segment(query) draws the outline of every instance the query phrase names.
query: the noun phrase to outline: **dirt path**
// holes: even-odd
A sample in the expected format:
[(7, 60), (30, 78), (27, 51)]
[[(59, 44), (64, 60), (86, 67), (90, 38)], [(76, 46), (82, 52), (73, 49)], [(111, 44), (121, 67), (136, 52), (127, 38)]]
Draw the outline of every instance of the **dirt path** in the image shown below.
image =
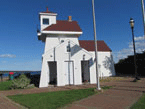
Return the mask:
[(90, 97), (84, 99), (73, 103), (63, 108), (64, 109), (129, 109), (142, 95), (145, 91), (145, 78), (143, 78), (138, 82), (134, 83), (133, 81), (132, 83), (133, 78), (128, 78), (127, 80), (123, 80), (119, 82), (111, 82), (101, 83), (101, 85), (105, 85), (114, 86), (114, 87), (108, 90), (103, 93), (94, 95)]

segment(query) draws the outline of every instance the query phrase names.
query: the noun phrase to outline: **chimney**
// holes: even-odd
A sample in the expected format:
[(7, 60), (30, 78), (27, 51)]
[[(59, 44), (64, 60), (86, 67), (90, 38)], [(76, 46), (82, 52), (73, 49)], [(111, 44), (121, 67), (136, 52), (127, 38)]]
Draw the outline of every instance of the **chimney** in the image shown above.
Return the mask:
[(71, 22), (72, 20), (72, 16), (68, 16), (68, 21)]

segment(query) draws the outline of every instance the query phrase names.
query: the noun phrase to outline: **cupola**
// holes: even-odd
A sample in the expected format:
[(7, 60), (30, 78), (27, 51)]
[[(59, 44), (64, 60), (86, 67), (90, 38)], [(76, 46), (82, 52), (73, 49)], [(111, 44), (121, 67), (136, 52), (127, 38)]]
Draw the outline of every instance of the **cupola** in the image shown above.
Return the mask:
[(47, 7), (47, 10), (45, 12), (41, 12), (39, 13), (40, 17), (40, 30), (43, 31), (43, 29), (44, 29), (49, 26), (53, 24), (56, 24), (56, 19), (57, 13), (50, 12)]

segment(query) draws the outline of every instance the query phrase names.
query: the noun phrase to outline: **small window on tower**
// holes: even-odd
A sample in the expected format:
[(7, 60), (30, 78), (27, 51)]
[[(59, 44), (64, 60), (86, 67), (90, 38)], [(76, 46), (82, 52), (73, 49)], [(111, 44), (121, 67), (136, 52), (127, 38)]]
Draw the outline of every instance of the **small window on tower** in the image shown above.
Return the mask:
[(49, 24), (49, 19), (43, 19), (43, 24)]
[(65, 42), (63, 41), (65, 40), (61, 40), (61, 43)]

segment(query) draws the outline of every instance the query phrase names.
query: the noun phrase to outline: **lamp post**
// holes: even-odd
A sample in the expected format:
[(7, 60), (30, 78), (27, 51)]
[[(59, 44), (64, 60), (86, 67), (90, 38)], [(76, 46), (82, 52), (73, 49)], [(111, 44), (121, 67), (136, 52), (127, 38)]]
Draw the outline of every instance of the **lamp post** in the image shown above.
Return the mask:
[(137, 70), (136, 57), (136, 52), (135, 47), (134, 34), (134, 22), (133, 18), (130, 18), (130, 22), (129, 22), (131, 27), (132, 33), (133, 46), (134, 52), (134, 58), (135, 72), (135, 80), (133, 81), (139, 80), (140, 80), (140, 79), (137, 74)]
[(93, 16), (93, 20), (94, 30), (94, 35), (95, 49), (95, 55), (96, 67), (96, 71), (97, 75), (96, 73), (97, 83), (97, 88), (95, 89), (100, 90), (101, 90), (100, 83), (99, 82), (99, 78), (98, 65), (97, 52), (97, 45), (96, 32), (96, 28), (95, 15), (94, 1), (95, 0), (92, 0)]

